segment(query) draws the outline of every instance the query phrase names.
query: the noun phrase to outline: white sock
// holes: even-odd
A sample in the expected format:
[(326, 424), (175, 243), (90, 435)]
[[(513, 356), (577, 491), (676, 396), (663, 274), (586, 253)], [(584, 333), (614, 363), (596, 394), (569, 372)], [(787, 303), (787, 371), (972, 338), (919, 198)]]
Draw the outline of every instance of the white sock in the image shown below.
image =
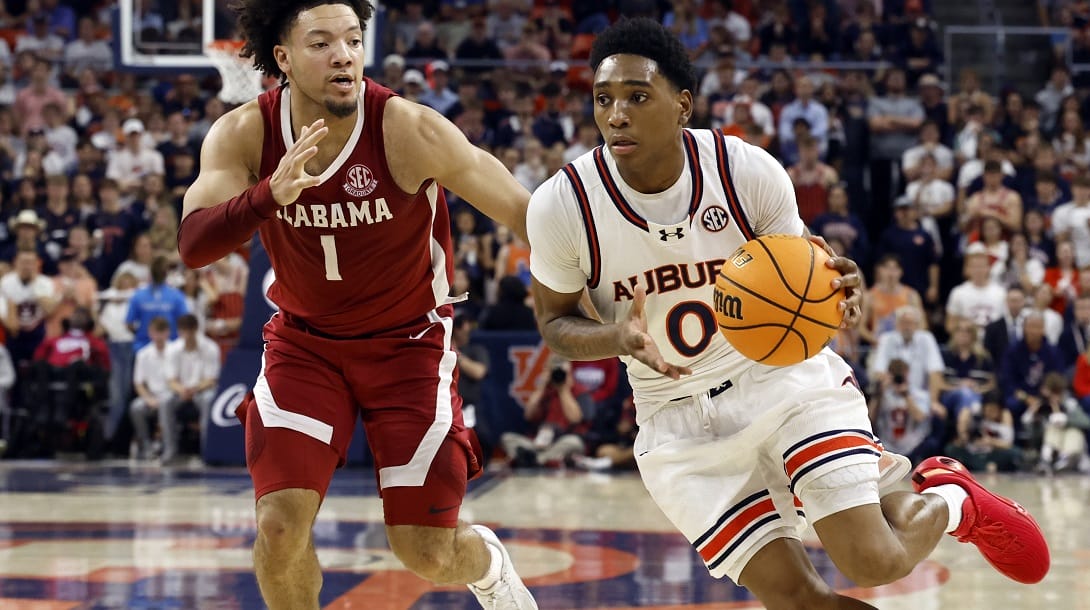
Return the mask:
[(962, 509), (964, 501), (968, 498), (967, 492), (961, 487), (955, 484), (944, 484), (926, 489), (921, 493), (927, 494), (928, 493), (936, 495), (945, 500), (948, 506), (948, 522), (945, 532), (950, 533), (957, 529), (961, 522), (963, 513)]
[(499, 549), (486, 541), (485, 546), (488, 550), (490, 554), (490, 564), (484, 576), (480, 579), (472, 584), (475, 588), (485, 590), (489, 589), (495, 585), (499, 580), (501, 576), (503, 558)]

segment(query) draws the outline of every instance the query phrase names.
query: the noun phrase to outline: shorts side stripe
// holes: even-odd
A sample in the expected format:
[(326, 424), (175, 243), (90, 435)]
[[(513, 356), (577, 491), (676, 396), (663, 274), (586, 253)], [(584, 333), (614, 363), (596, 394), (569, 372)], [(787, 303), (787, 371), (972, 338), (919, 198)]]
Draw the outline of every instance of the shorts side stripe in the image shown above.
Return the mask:
[(755, 528), (750, 526), (757, 522), (764, 523), (768, 518), (775, 519), (778, 514), (771, 498), (768, 497), (742, 511), (726, 523), (725, 527), (707, 542), (698, 552), (704, 560), (711, 567), (711, 562), (721, 555), (727, 555), (751, 534)]
[(429, 322), (441, 323), (443, 330), (443, 354), (439, 362), (435, 418), (421, 440), (409, 462), (403, 465), (386, 467), (379, 470), (380, 489), (391, 487), (418, 487), (423, 485), (432, 463), (453, 422), (452, 386), (453, 382), (453, 373), (457, 360), (457, 353), (451, 349), (453, 323), (452, 318), (439, 316), (434, 310), (428, 313)]
[(804, 476), (815, 469), (836, 460), (851, 456), (868, 454), (880, 457), (882, 453), (870, 448), (862, 447), (829, 454), (813, 462), (802, 468), (791, 478), (790, 487), (791, 492), (794, 493), (798, 481)]
[(768, 490), (761, 490), (740, 501), (724, 512), (712, 527), (694, 541), (693, 546), (699, 547), (728, 521), (733, 515), (752, 503), (761, 498), (769, 495)]
[(773, 513), (763, 518), (756, 522), (750, 527), (729, 547), (715, 560), (711, 562), (706, 562), (708, 569), (713, 570), (716, 568), (727, 558), (747, 539), (758, 531), (767, 524), (775, 522), (779, 517), (778, 513)]
[(306, 435), (330, 445), (333, 433), (333, 427), (317, 419), (305, 415), (280, 408), (273, 396), (265, 374), (266, 366), (265, 356), (262, 354), (261, 368), (253, 389), (254, 396), (263, 426), (269, 428), (276, 427), (289, 429)]

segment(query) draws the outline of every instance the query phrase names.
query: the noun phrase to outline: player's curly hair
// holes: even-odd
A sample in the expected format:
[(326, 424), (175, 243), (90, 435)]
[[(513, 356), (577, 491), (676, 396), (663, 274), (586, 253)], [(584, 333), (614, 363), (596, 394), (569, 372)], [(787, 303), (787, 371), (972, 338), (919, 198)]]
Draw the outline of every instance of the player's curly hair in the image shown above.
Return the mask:
[(594, 41), (590, 56), (591, 68), (596, 71), (603, 60), (610, 56), (618, 54), (628, 54), (641, 56), (655, 61), (661, 74), (680, 90), (694, 91), (696, 80), (695, 71), (686, 50), (678, 38), (670, 32), (660, 22), (647, 18), (633, 18), (621, 20), (601, 32)]
[(365, 27), (374, 12), (373, 4), (367, 0), (236, 0), (229, 6), (238, 16), (237, 24), (240, 33), (245, 42), (240, 52), (240, 56), (253, 58), (254, 67), (269, 76), (280, 78), (284, 76), (277, 63), (273, 51), (274, 45), (281, 44), (300, 12), (325, 4), (343, 4), (353, 9), (360, 19), (361, 27)]

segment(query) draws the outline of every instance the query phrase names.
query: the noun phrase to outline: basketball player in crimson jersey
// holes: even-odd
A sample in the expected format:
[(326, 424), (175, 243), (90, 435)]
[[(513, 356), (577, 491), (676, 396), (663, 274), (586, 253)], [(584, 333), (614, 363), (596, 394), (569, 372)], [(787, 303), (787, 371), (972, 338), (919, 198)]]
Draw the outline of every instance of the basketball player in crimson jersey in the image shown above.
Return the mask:
[(285, 84), (223, 116), (214, 124), (202, 146), (200, 175), (186, 193), (178, 248), (189, 267), (202, 267), (233, 251), (259, 231), (277, 278), (267, 294), (281, 309), (266, 325), (263, 365), (253, 390), (237, 411), (245, 426), (247, 462), (255, 487), (258, 534), (254, 549), (255, 570), (265, 603), (272, 609), (317, 610), (322, 578), (312, 539), (312, 525), (334, 470), (343, 463), (356, 420), (362, 416), (375, 460), (390, 547), (409, 570), (436, 583), (467, 583), (484, 608), (518, 610), (538, 608), (493, 531), (457, 520), (467, 481), (481, 469), (473, 432), (464, 428), (456, 385), (456, 352), (452, 349), (451, 240), (442, 184), (523, 236), (528, 195), (496, 159), (469, 144), (458, 129), (429, 108), (403, 100), (363, 75), (362, 28), (374, 10), (366, 0), (241, 0), (235, 5), (246, 44), (243, 51), (263, 73), (283, 78)]
[[(1038, 582), (1049, 569), (1049, 551), (1039, 528), (1023, 508), (982, 488), (955, 460), (932, 457), (919, 465), (912, 479), (917, 491), (879, 494), (881, 448), (871, 430), (866, 403), (845, 361), (828, 349), (797, 365), (773, 368), (743, 358), (717, 331), (711, 299), (717, 273), (738, 247), (758, 235), (779, 233), (807, 235), (784, 167), (763, 150), (717, 131), (684, 129), (693, 109), (694, 71), (682, 43), (656, 21), (636, 19), (619, 22), (598, 35), (591, 53), (595, 120), (606, 143), (567, 165), (535, 191), (528, 209), (534, 301), (543, 338), (556, 353), (576, 361), (622, 356), (634, 391), (639, 431), (633, 450), (645, 485), (656, 503), (701, 554), (712, 576), (732, 578), (772, 610), (856, 609), (873, 607), (833, 592), (810, 563), (797, 531), (809, 520), (836, 566), (858, 586), (877, 586), (907, 575), (938, 543), (945, 531), (974, 544), (1001, 573), (1021, 582)], [(835, 256), (830, 264), (844, 275), (833, 283), (849, 288), (845, 324), (857, 321), (860, 283), (855, 263)], [(586, 317), (579, 306), (585, 288), (602, 322)]]

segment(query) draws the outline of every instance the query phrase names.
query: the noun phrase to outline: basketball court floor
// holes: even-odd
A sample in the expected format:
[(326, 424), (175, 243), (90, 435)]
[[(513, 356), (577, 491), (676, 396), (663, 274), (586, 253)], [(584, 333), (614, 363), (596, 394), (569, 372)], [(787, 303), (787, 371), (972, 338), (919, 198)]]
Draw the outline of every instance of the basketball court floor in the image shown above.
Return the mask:
[[(258, 609), (263, 607), (250, 568), (250, 549), (255, 535), (249, 479), (242, 468), (161, 468), (119, 462), (106, 464), (0, 463), (0, 610), (196, 609), (201, 610)], [(491, 473), (473, 483), (462, 515), (493, 527), (504, 540), (542, 609), (725, 609), (761, 607), (741, 589), (709, 577), (695, 553), (653, 505), (635, 474), (605, 475), (558, 471), (534, 475)], [(1021, 501), (1039, 519), (1051, 543), (1054, 567), (1039, 586), (1022, 586), (1000, 577), (973, 548), (946, 538), (932, 558), (905, 579), (877, 590), (855, 590), (835, 569), (816, 543), (809, 544), (812, 558), (827, 581), (886, 610), (1090, 608), (1090, 478), (1079, 476), (1046, 478), (985, 475), (985, 482)], [(356, 469), (339, 471), (315, 528), (317, 549), (326, 572), (321, 600), (324, 609), (410, 610), (475, 609), (475, 599), (462, 587), (432, 587), (402, 569), (387, 547), (371, 471)]]

